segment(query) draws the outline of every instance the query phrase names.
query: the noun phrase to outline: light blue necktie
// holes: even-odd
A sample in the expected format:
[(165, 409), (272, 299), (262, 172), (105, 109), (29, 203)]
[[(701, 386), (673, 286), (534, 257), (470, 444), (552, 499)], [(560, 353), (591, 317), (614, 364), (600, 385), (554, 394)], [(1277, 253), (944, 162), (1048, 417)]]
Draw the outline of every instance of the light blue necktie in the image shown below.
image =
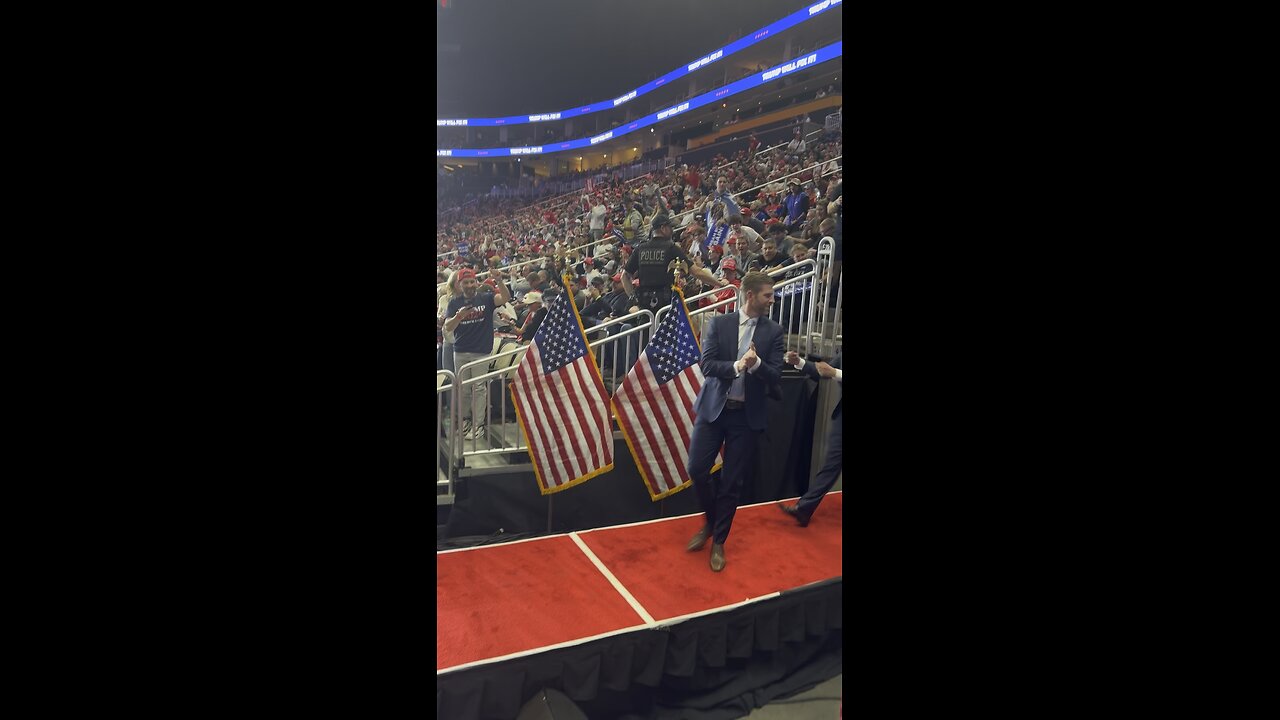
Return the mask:
[[(753, 337), (756, 318), (750, 318), (744, 326), (740, 326), (740, 342), (738, 354), (733, 360), (735, 362), (748, 352)], [(742, 372), (733, 380), (727, 397), (732, 400), (745, 401), (745, 377), (750, 368), (744, 368)]]

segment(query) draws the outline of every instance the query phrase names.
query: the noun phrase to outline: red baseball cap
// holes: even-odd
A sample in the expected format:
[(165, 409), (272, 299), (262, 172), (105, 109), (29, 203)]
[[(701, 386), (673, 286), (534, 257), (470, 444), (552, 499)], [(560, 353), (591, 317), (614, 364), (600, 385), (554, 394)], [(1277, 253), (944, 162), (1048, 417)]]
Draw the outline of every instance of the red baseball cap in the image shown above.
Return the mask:
[(469, 278), (475, 278), (476, 274), (474, 270), (469, 268), (464, 268), (458, 271), (456, 279), (460, 281)]

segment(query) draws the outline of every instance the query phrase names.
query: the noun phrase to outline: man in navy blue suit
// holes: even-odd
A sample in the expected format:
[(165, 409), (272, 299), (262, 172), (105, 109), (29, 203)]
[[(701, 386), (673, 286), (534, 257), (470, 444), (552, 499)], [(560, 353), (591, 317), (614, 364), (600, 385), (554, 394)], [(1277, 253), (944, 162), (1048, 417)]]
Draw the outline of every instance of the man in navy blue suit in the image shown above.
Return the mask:
[[(705, 379), (694, 404), (696, 417), (690, 441), (688, 470), (705, 517), (705, 525), (686, 545), (689, 552), (700, 550), (709, 538), (713, 538), (710, 561), (711, 570), (718, 572), (725, 566), (724, 545), (729, 533), (747, 471), (759, 437), (767, 429), (767, 392), (780, 381), (784, 348), (782, 327), (768, 317), (774, 299), (773, 280), (765, 273), (751, 272), (743, 278), (741, 287), (745, 297), (743, 310), (716, 317), (709, 326), (702, 340), (701, 369)], [(713, 485), (708, 475), (723, 441), (724, 445), (724, 465), (719, 480)]]
[[(834, 485), (841, 472), (842, 452), (842, 397), (833, 410), (827, 441), (827, 449), (824, 463), (806, 492), (796, 503), (779, 505), (782, 511), (796, 519), (797, 523), (803, 527), (808, 525), (811, 517), (825, 495)], [(784, 359), (787, 364), (795, 366), (812, 379), (831, 378), (842, 384), (842, 355), (838, 354), (832, 362), (808, 362), (793, 351), (787, 353)]]

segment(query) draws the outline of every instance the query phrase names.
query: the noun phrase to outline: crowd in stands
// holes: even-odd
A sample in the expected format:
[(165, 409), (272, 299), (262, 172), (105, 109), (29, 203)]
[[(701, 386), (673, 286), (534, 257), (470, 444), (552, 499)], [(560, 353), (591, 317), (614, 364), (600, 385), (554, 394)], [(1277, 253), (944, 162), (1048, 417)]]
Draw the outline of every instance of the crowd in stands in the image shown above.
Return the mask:
[[(451, 210), (437, 213), (437, 343), (449, 345), (443, 329), (445, 306), (458, 292), (457, 273), (467, 267), (485, 281), (478, 290), (493, 293), (501, 281), (511, 300), (494, 311), (494, 330), (521, 343), (529, 343), (546, 313), (546, 304), (559, 293), (571, 293), (588, 328), (635, 311), (634, 288), (623, 287), (622, 271), (635, 247), (648, 239), (648, 229), (657, 214), (666, 214), (676, 227), (673, 239), (691, 252), (696, 264), (716, 276), (715, 286), (689, 277), (684, 290), (686, 298), (716, 289), (718, 293), (695, 304), (704, 306), (731, 296), (742, 275), (751, 270), (774, 270), (814, 256), (819, 239), (834, 235), (836, 220), (828, 209), (842, 210), (841, 136), (838, 130), (806, 140), (798, 126), (791, 141), (771, 149), (760, 149), (756, 143), (730, 157), (719, 155), (697, 166), (678, 162), (633, 180), (607, 177), (566, 197), (530, 204), (524, 199), (481, 196), (456, 206), (456, 196), (446, 196)], [(709, 223), (722, 226), (723, 244), (703, 252)]]
[[(477, 184), (485, 182), (486, 178), (476, 175), (455, 173), (448, 176), (448, 182), (437, 181), (438, 214), (472, 202), (485, 195), (496, 198), (517, 198), (538, 199), (553, 195), (562, 195), (572, 190), (581, 190), (589, 177), (593, 182), (615, 180), (629, 180), (662, 168), (664, 163), (660, 160), (641, 160), (603, 169), (597, 168), (580, 171), (562, 173), (553, 177), (528, 176), (497, 179), (484, 184), (491, 186), (486, 190), (474, 191)], [(447, 184), (450, 191), (442, 196), (440, 189), (442, 184)]]

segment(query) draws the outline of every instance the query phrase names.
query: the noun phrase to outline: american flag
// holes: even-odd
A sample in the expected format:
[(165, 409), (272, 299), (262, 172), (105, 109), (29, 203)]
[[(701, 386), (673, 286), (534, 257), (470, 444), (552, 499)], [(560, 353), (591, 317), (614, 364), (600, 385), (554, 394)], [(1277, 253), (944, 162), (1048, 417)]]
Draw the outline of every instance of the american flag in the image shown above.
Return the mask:
[[(666, 313), (649, 343), (618, 388), (613, 398), (614, 414), (627, 441), (638, 468), (654, 501), (683, 490), (692, 483), (687, 470), (690, 438), (696, 415), (692, 405), (705, 379), (699, 365), (701, 351), (693, 332), (682, 294), (674, 290), (670, 312)], [(722, 448), (713, 471), (722, 463)]]
[[(613, 437), (608, 411), (608, 398), (593, 356), (588, 350), (581, 321), (569, 295), (562, 292), (546, 305), (548, 312), (519, 365), (510, 387), (514, 403), (542, 495), (554, 493), (613, 469)], [(568, 277), (565, 284), (572, 287)]]

